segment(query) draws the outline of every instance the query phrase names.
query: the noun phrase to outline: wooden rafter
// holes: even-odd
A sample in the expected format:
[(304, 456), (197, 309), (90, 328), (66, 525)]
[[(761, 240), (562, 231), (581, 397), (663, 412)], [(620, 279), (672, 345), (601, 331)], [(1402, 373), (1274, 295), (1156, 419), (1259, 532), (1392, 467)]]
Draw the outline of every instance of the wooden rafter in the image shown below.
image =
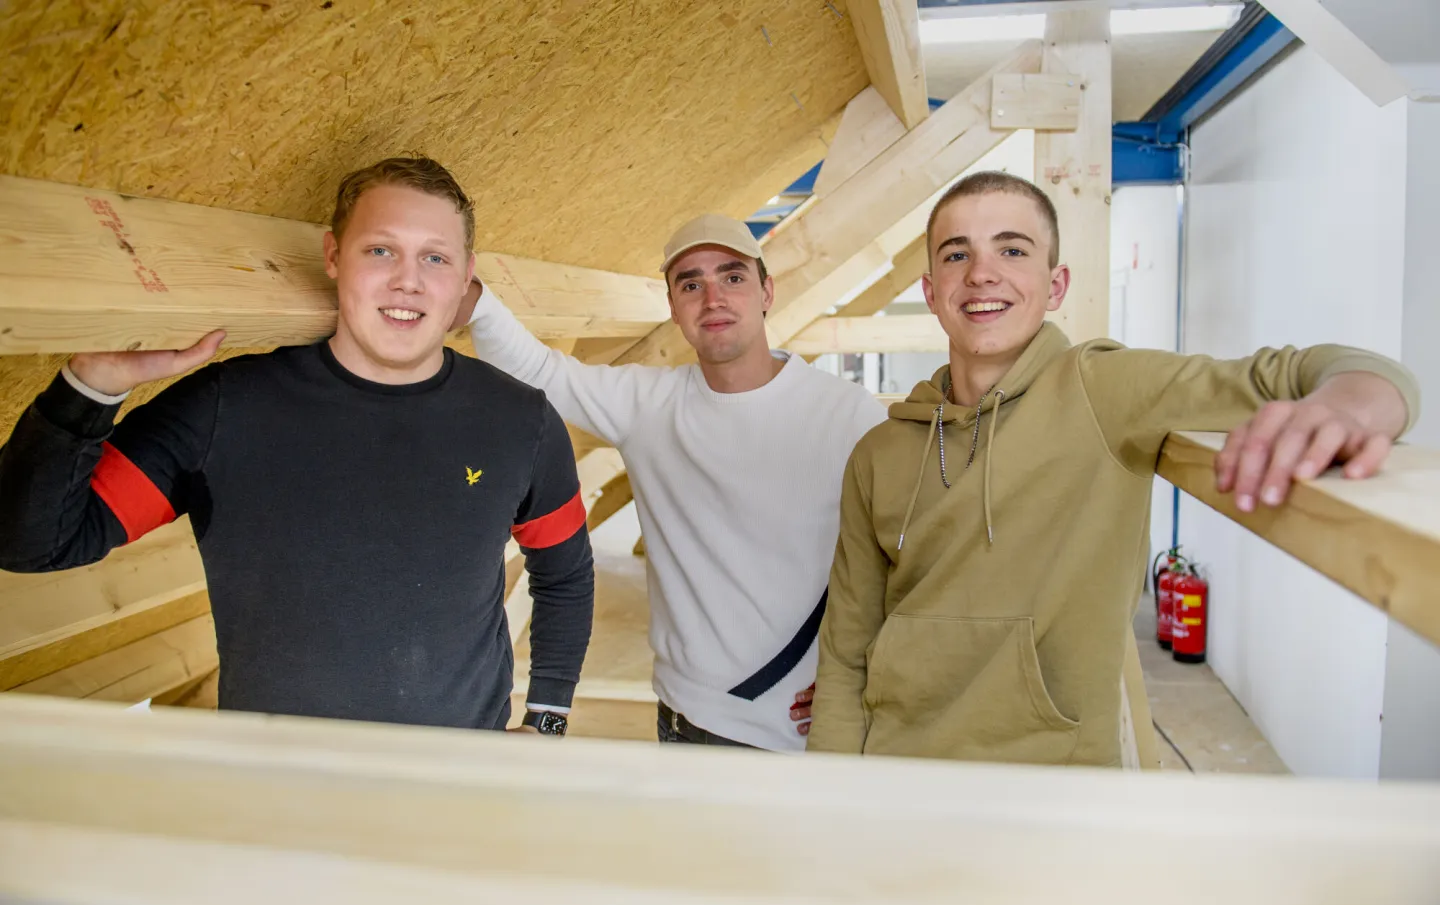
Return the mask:
[[(226, 329), (228, 346), (258, 347), (307, 343), (331, 334), (335, 320), (334, 286), (324, 271), (321, 239), (325, 227), (313, 224), (5, 176), (0, 177), (0, 354), (184, 347), (215, 327)], [(531, 332), (542, 338), (642, 336), (669, 317), (663, 282), (653, 279), (483, 252), (477, 253), (476, 272), (493, 285)], [(451, 340), (462, 352), (470, 349), (463, 330)]]
[(919, 34), (918, 6), (916, 0), (849, 0), (848, 9), (872, 84), (907, 130), (913, 129), (925, 119), (929, 110)]
[[(1023, 43), (1013, 53), (829, 193), (765, 238), (764, 254), (776, 284), (776, 301), (766, 322), (774, 344), (782, 345), (848, 292), (872, 282), (923, 229), (926, 204), (953, 179), (1012, 133), (991, 127), (990, 108), (994, 75), (1039, 71), (1042, 54), (1040, 41)], [(672, 322), (660, 326), (617, 359), (617, 363), (680, 364), (693, 360), (693, 351)]]

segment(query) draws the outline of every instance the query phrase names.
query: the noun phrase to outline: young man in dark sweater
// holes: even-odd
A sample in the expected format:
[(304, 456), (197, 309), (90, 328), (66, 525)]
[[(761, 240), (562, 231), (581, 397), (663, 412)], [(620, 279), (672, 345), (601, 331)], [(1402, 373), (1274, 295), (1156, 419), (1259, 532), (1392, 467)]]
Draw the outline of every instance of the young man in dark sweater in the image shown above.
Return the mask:
[(217, 330), (189, 350), (76, 354), (22, 417), (0, 455), (0, 569), (35, 572), (81, 566), (185, 513), (190, 516), (206, 571), (221, 663), (220, 707), (233, 710), (503, 730), (509, 720), (514, 658), (503, 604), (505, 544), (513, 533), (525, 554), (534, 602), (526, 728), (561, 735), (592, 627), (593, 565), (571, 444), (562, 421), (540, 392), (442, 345), (473, 270), (474, 209), (452, 176), (433, 160), (391, 159), (347, 176), (341, 185), (324, 256), (340, 298), (337, 332), (328, 341), (209, 364), (113, 424), (122, 398), (142, 382), (176, 376), (210, 359), (224, 335)]

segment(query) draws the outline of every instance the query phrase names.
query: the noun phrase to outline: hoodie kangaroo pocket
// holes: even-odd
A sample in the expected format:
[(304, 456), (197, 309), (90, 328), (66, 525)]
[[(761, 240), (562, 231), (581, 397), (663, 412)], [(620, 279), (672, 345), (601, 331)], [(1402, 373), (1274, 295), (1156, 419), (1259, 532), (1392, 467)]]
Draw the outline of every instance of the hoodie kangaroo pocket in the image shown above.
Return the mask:
[(1080, 723), (1061, 714), (1046, 689), (1035, 647), (1033, 621), (1030, 617), (990, 618), (956, 618), (891, 615), (882, 627), (870, 660), (865, 701), (871, 723), (863, 752), (873, 754), (1029, 763), (1060, 764), (1068, 761), (1079, 738)]

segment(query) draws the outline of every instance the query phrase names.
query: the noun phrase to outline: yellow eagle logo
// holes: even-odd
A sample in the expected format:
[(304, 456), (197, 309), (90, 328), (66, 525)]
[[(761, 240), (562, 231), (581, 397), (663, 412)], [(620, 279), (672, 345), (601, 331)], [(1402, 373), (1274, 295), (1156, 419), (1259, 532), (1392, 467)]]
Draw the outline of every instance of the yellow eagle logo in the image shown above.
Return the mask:
[(466, 476), (467, 484), (473, 486), (479, 481), (483, 474), (483, 470), (472, 470), (467, 465), (466, 470), (467, 474)]

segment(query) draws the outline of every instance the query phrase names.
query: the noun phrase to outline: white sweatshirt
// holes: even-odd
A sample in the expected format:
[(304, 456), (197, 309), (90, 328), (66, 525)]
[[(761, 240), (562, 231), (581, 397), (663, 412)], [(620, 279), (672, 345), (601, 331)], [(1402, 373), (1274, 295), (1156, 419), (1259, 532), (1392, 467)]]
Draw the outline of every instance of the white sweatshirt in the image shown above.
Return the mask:
[(808, 366), (801, 357), (772, 352), (786, 362), (779, 374), (758, 390), (729, 394), (712, 391), (698, 366), (666, 367), (588, 365), (540, 343), (487, 288), (476, 307), (470, 330), (478, 357), (543, 391), (564, 420), (617, 446), (626, 464), (646, 545), (651, 645), (655, 655), (653, 686), (659, 699), (698, 727), (740, 742), (777, 751), (803, 751), (805, 740), (789, 716), (795, 695), (814, 682), (818, 655), (813, 633), (800, 661), (771, 688), (752, 700), (731, 693), (800, 636), (826, 588), (837, 539), (843, 469), (857, 440), (887, 417), (883, 407), (865, 388)]

